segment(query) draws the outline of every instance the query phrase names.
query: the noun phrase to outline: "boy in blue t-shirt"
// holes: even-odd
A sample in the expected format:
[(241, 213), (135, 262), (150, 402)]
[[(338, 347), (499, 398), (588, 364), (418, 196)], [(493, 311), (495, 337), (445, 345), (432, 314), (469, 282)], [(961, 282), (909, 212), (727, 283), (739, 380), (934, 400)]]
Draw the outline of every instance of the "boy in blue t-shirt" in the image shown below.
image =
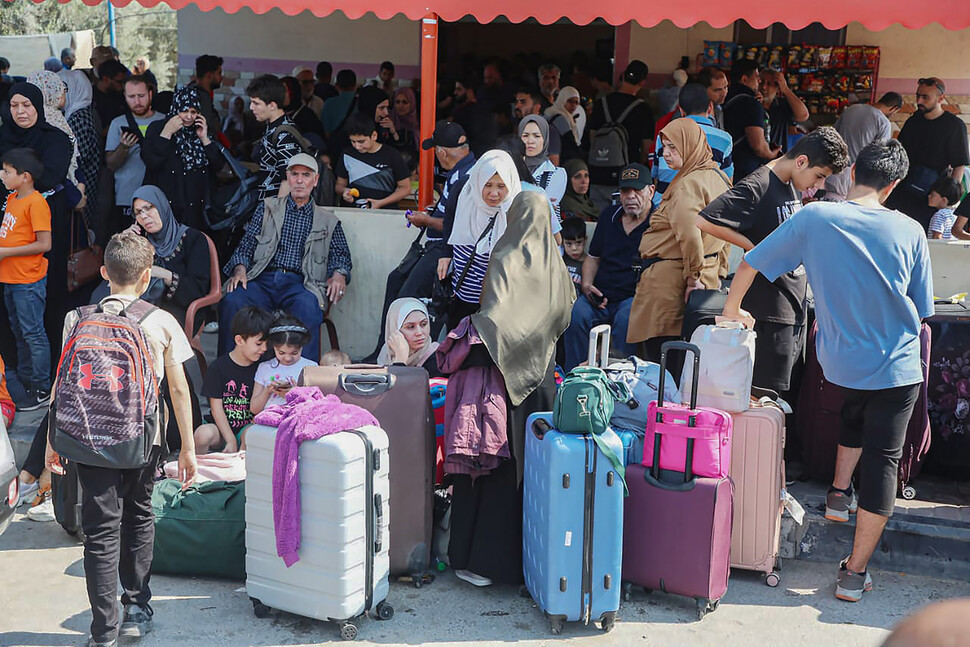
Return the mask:
[[(920, 354), (920, 321), (933, 315), (933, 290), (926, 237), (917, 221), (882, 206), (909, 168), (908, 156), (900, 143), (892, 140), (872, 143), (860, 152), (853, 170), (853, 184), (844, 203), (811, 203), (785, 222), (747, 254), (736, 274), (722, 315), (753, 325), (754, 319), (739, 306), (759, 271), (770, 280), (803, 264), (815, 296), (818, 320), (817, 355), (826, 378), (844, 389), (845, 397), (834, 480), (827, 497), (826, 518), (847, 522), (851, 513), (858, 512), (852, 553), (840, 563), (836, 598), (855, 602), (872, 589), (872, 580), (866, 569), (894, 507), (898, 468), (908, 424), (923, 381)], [(851, 477), (861, 458), (862, 466), (858, 500), (852, 489)]]

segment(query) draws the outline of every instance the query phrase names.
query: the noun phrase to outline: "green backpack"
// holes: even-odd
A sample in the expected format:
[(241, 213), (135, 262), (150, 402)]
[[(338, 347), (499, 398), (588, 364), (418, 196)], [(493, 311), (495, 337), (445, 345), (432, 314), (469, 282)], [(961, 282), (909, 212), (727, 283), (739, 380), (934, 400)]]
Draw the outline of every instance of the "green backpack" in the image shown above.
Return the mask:
[(633, 396), (626, 384), (612, 381), (601, 368), (584, 366), (579, 366), (570, 371), (558, 390), (553, 409), (553, 425), (560, 433), (571, 434), (589, 434), (603, 453), (610, 461), (623, 483), (626, 493), (625, 470), (623, 461), (599, 436), (607, 430), (617, 400), (625, 402), (631, 400)]
[(183, 491), (179, 480), (167, 479), (155, 484), (152, 496), (152, 506), (155, 517), (155, 534), (152, 573), (159, 573), (198, 576), (217, 576), (245, 580), (245, 482), (205, 481), (192, 485)]

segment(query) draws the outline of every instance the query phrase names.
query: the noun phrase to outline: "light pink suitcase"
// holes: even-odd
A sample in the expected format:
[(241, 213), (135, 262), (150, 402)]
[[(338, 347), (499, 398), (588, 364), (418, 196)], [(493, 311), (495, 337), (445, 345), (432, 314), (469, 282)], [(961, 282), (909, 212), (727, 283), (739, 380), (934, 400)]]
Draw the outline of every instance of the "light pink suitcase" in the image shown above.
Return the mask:
[(785, 428), (785, 414), (774, 402), (763, 400), (742, 413), (732, 413), (733, 431), (730, 475), (735, 485), (735, 490), (730, 562), (732, 567), (764, 573), (766, 585), (774, 587), (780, 583), (780, 575), (777, 570), (781, 519), (784, 506), (785, 471), (784, 462)]

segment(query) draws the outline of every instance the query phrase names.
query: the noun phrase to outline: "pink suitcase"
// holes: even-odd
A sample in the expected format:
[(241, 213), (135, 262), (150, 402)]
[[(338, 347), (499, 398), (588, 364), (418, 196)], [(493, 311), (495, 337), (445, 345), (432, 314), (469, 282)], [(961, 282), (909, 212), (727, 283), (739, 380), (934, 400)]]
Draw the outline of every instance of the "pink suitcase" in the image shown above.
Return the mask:
[(781, 517), (784, 505), (783, 492), (785, 485), (784, 451), (785, 439), (785, 415), (778, 405), (766, 398), (744, 412), (732, 414), (733, 422), (732, 453), (730, 475), (735, 487), (730, 566), (764, 573), (766, 585), (774, 587), (780, 583), (780, 575), (776, 569), (779, 547)]
[(688, 479), (694, 476), (714, 478), (725, 478), (730, 471), (731, 457), (732, 417), (727, 413), (713, 408), (697, 407), (696, 400), (697, 396), (700, 359), (700, 350), (695, 344), (677, 341), (663, 343), (658, 393), (664, 393), (664, 380), (667, 353), (675, 349), (687, 351), (693, 355), (693, 380), (689, 405), (653, 401), (649, 402), (644, 447), (643, 464), (648, 470), (653, 466), (655, 438), (662, 433), (665, 437), (659, 456), (660, 470), (683, 471), (689, 449), (693, 455), (693, 461), (688, 470)]

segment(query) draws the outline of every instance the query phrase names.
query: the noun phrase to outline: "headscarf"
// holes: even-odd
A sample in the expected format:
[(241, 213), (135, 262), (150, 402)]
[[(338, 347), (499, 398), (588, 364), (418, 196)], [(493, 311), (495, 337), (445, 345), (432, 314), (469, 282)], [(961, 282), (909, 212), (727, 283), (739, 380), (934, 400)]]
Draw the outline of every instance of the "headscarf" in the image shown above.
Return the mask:
[(156, 256), (163, 259), (170, 257), (176, 250), (180, 241), (188, 229), (186, 225), (179, 223), (174, 216), (169, 201), (162, 190), (156, 186), (150, 185), (144, 185), (133, 192), (133, 199), (140, 199), (148, 202), (156, 208), (161, 218), (161, 228), (156, 234), (146, 233), (147, 239), (154, 245)]
[(91, 83), (85, 74), (79, 70), (62, 70), (59, 75), (64, 81), (67, 87), (67, 94), (64, 112), (66, 117), (70, 117), (76, 112), (91, 105), (93, 98), (93, 88)]
[(376, 108), (383, 102), (389, 100), (389, 97), (384, 90), (375, 86), (363, 86), (358, 92), (357, 105), (357, 111), (375, 121)]
[(44, 60), (44, 70), (49, 71), (53, 73), (59, 72), (63, 68), (63, 64), (59, 58), (55, 57), (50, 57)]
[[(489, 150), (473, 166), (458, 198), (452, 232), (448, 241), (449, 245), (477, 245), (476, 251), (481, 254), (490, 253), (506, 230), (507, 224), (506, 212), (514, 199), (521, 191), (521, 183), (513, 160), (507, 152), (498, 150)], [(484, 186), (497, 172), (508, 188), (508, 197), (497, 207), (490, 207), (483, 201), (482, 194)], [(491, 233), (479, 242), (479, 238), (493, 216), (496, 220)]]
[[(392, 98), (392, 103), (390, 111), (391, 120), (397, 130), (409, 130), (417, 135), (420, 129), (417, 114), (416, 98), (413, 90), (409, 87), (403, 87), (396, 90)], [(399, 115), (394, 107), (393, 102), (399, 95), (404, 95), (408, 100), (410, 104), (410, 111), (404, 115)]]
[(580, 99), (580, 94), (573, 86), (567, 86), (561, 89), (553, 105), (545, 110), (544, 115), (550, 124), (556, 116), (561, 116), (565, 119), (573, 134), (576, 144), (580, 145), (581, 135), (574, 114), (566, 108), (566, 101), (573, 98)]
[[(420, 300), (413, 298), (402, 298), (391, 302), (385, 322), (385, 339), (389, 340), (393, 333), (400, 331), (404, 324), (406, 318), (413, 312), (421, 312), (425, 317), (429, 317), (427, 308)], [(438, 343), (432, 341), (429, 335), (424, 344), (419, 350), (410, 353), (405, 363), (407, 366), (418, 367), (422, 366), (427, 360), (438, 348)], [(377, 358), (378, 365), (391, 365), (389, 345), (386, 341)]]
[(30, 73), (26, 81), (40, 88), (44, 98), (44, 117), (47, 122), (68, 135), (74, 147), (74, 151), (68, 172), (68, 178), (74, 179), (78, 159), (76, 139), (73, 131), (59, 108), (60, 100), (66, 93), (65, 83), (55, 72), (46, 71)]
[(545, 195), (535, 192), (523, 192), (515, 198), (507, 216), (508, 224), (506, 232), (497, 242), (490, 257), (481, 295), (481, 309), (471, 318), (492, 359), (503, 375), (512, 407), (518, 406), (542, 383), (554, 354), (557, 341), (569, 324), (576, 292), (552, 234), (550, 204)]
[(571, 179), (579, 172), (583, 170), (589, 171), (585, 161), (576, 157), (566, 162), (564, 166), (567, 174), (566, 192), (560, 202), (560, 209), (563, 214), (569, 211), (587, 220), (594, 220), (598, 218), (599, 214), (589, 194), (581, 195), (575, 192)]
[(537, 156), (529, 157), (527, 154), (524, 159), (527, 167), (531, 173), (548, 159), (549, 141), (549, 123), (544, 117), (536, 115), (528, 115), (521, 120), (518, 127), (517, 135), (521, 138), (525, 128), (530, 123), (535, 123), (538, 127), (543, 140), (543, 148)]
[[(8, 98), (0, 107), (0, 151), (5, 151), (15, 148), (31, 148), (37, 153), (44, 165), (44, 171), (35, 182), (35, 187), (42, 192), (51, 189), (64, 180), (71, 161), (74, 148), (69, 137), (63, 132), (46, 121), (43, 92), (38, 87), (30, 83), (20, 82), (10, 86)], [(37, 119), (34, 125), (25, 129), (17, 125), (12, 116), (9, 100), (16, 95), (23, 96), (31, 102), (37, 113)]]
[[(183, 171), (187, 172), (200, 168), (206, 167), (208, 163), (204, 148), (195, 130), (195, 124), (181, 127), (174, 135), (176, 151), (182, 162)], [(192, 109), (201, 112), (201, 106), (197, 91), (193, 86), (183, 85), (175, 88), (170, 114), (174, 115)]]
[(713, 160), (712, 151), (708, 143), (706, 135), (697, 122), (692, 119), (675, 119), (662, 129), (660, 135), (672, 142), (683, 159), (683, 164), (663, 195), (662, 202), (674, 194), (674, 190), (689, 173), (700, 170), (708, 169), (718, 171), (720, 166)]

